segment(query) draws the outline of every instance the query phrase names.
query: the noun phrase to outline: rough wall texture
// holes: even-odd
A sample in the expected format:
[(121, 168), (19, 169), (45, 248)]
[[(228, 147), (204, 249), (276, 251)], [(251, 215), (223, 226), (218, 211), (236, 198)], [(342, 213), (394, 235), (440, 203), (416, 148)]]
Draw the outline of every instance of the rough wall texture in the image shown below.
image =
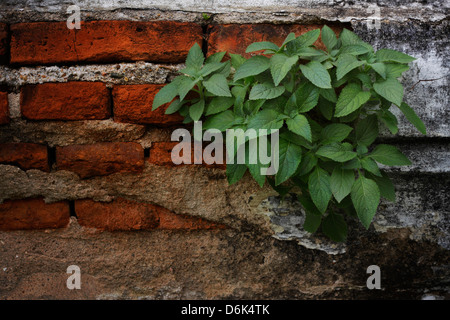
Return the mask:
[[(82, 11), (82, 30), (69, 30), (65, 27), (66, 9), (73, 1), (35, 1), (5, 0), (0, 5), (0, 177), (0, 299), (82, 299), (165, 299), (262, 298), (269, 299), (338, 298), (420, 298), (425, 294), (450, 298), (450, 226), (449, 209), (450, 171), (448, 1), (377, 1), (381, 16), (381, 30), (368, 29), (371, 2), (287, 0), (281, 1), (203, 1), (177, 0), (77, 1)], [(418, 58), (402, 80), (407, 91), (405, 95), (427, 126), (428, 137), (421, 137), (400, 115), (399, 136), (395, 138), (384, 132), (382, 139), (392, 140), (413, 162), (413, 166), (391, 170), (397, 189), (397, 203), (382, 203), (371, 228), (367, 231), (352, 221), (348, 243), (336, 245), (321, 236), (306, 234), (301, 227), (305, 215), (289, 195), (283, 202), (266, 185), (262, 190), (248, 177), (236, 185), (228, 186), (223, 167), (200, 165), (171, 166), (167, 158), (172, 130), (178, 126), (180, 118), (149, 111), (156, 89), (173, 78), (192, 44), (197, 42), (210, 52), (221, 49), (239, 53), (251, 42), (266, 39), (280, 43), (291, 29), (299, 34), (325, 23), (336, 29), (350, 28), (375, 47), (398, 49)], [(383, 290), (368, 290), (366, 268), (373, 264), (381, 266)], [(82, 290), (68, 290), (66, 286), (68, 265), (79, 265), (82, 273)]]

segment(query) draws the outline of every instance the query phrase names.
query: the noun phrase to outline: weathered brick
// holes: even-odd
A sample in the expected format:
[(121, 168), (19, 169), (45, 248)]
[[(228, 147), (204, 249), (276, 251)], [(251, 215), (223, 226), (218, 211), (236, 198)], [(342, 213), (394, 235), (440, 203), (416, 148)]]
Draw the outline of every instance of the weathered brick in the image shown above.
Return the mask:
[(8, 25), (4, 23), (0, 23), (0, 64), (4, 64), (8, 63)]
[(0, 230), (21, 230), (44, 229), (61, 228), (68, 225), (70, 218), (70, 212), (68, 203), (64, 201), (60, 202), (46, 204), (43, 199), (7, 200), (0, 205)]
[(96, 202), (90, 199), (80, 200), (75, 201), (75, 210), (79, 224), (85, 227), (95, 228), (100, 230), (115, 231), (148, 230), (153, 229), (178, 230), (198, 230), (225, 229), (224, 225), (212, 222), (196, 217), (176, 214), (161, 206), (133, 201), (121, 198), (117, 198), (111, 202)]
[(21, 23), (11, 25), (11, 63), (24, 64), (41, 64), (79, 62), (147, 61), (177, 63), (184, 61), (191, 46), (196, 42), (202, 45), (202, 30), (200, 25), (193, 23), (166, 21), (143, 22), (135, 21), (88, 21), (81, 23), (81, 29), (68, 29), (65, 22), (47, 22)]
[(46, 146), (38, 144), (30, 143), (4, 143), (0, 145), (0, 163), (5, 164), (17, 165), (24, 170), (34, 169), (38, 169), (46, 172), (50, 171), (48, 160), (48, 150)]
[[(240, 54), (248, 58), (256, 53), (245, 53), (247, 46), (254, 42), (267, 41), (273, 42), (278, 45), (282, 44), (288, 34), (292, 32), (298, 36), (314, 29), (322, 28), (322, 25), (310, 25), (288, 24), (281, 25), (265, 24), (227, 24), (223, 25), (215, 25), (210, 27), (210, 34), (208, 42), (208, 54), (225, 51), (229, 53)], [(324, 49), (324, 44), (319, 40), (314, 44), (319, 48)], [(340, 29), (335, 27), (331, 27), (335, 32)]]
[(144, 230), (153, 229), (157, 227), (159, 223), (157, 208), (151, 205), (140, 203), (119, 198), (111, 202), (98, 202), (88, 199), (75, 201), (75, 211), (80, 225), (87, 227), (96, 228), (102, 230), (113, 231)]
[(163, 85), (146, 84), (144, 85), (128, 85), (116, 86), (113, 88), (114, 120), (120, 122), (161, 125), (166, 126), (168, 125), (181, 124), (184, 119), (178, 114), (166, 115), (165, 112), (169, 104), (160, 107), (156, 110), (152, 111), (153, 98)]
[(9, 110), (8, 97), (8, 93), (6, 92), (0, 92), (0, 125), (9, 123), (10, 119), (9, 118)]
[(56, 148), (56, 162), (58, 170), (68, 170), (76, 173), (82, 178), (107, 175), (118, 172), (133, 172), (137, 173), (142, 172), (144, 165), (144, 150), (140, 144), (132, 142), (120, 142), (110, 143), (108, 142), (89, 145), (73, 145)]
[(25, 86), (21, 90), (20, 102), (22, 115), (27, 118), (33, 120), (80, 120), (105, 119), (110, 117), (110, 108), (109, 93), (105, 84), (98, 82), (69, 82), (67, 83), (49, 83)]
[[(172, 150), (179, 142), (153, 142), (151, 146), (148, 161), (153, 164), (163, 166), (177, 166), (173, 162), (171, 158), (171, 154)], [(194, 164), (195, 160), (200, 158), (200, 155), (195, 154), (194, 149), (194, 145), (192, 142), (191, 147), (191, 164)], [(226, 169), (226, 164), (210, 164), (212, 165), (207, 164), (203, 161), (202, 165), (208, 167), (212, 167), (217, 168)], [(190, 147), (186, 144), (186, 148)], [(183, 154), (180, 155), (182, 158)], [(202, 153), (203, 155), (203, 148)]]

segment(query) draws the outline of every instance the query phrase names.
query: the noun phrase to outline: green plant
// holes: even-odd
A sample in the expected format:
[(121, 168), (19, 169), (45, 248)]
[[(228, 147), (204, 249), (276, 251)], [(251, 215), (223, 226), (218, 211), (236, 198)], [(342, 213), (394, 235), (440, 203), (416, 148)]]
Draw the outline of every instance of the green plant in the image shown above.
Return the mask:
[[(409, 68), (407, 64), (416, 58), (394, 50), (382, 49), (375, 52), (371, 45), (362, 41), (355, 33), (345, 29), (337, 37), (329, 27), (324, 26), (320, 37), (327, 50), (317, 49), (314, 44), (320, 35), (319, 28), (297, 37), (291, 32), (280, 47), (270, 42), (260, 42), (249, 44), (246, 53), (264, 50), (262, 55), (255, 55), (248, 59), (238, 54), (230, 54), (231, 59), (222, 63), (225, 52), (215, 53), (206, 59), (197, 43), (190, 50), (182, 74), (160, 90), (154, 98), (153, 109), (172, 101), (166, 112), (168, 114), (178, 112), (185, 118), (184, 123), (205, 119), (203, 130), (214, 128), (224, 131), (229, 128), (254, 129), (279, 129), (280, 168), (274, 177), (267, 177), (270, 185), (283, 196), (297, 190), (298, 198), (306, 213), (304, 229), (313, 233), (322, 225), (322, 232), (334, 241), (346, 240), (347, 227), (343, 214), (359, 218), (364, 227), (368, 228), (376, 212), (381, 197), (395, 202), (394, 186), (386, 173), (380, 169), (377, 163), (389, 166), (409, 165), (410, 161), (394, 146), (383, 144), (372, 146), (378, 136), (380, 123), (396, 135), (398, 129), (396, 116), (389, 110), (394, 104), (418, 130), (425, 134), (425, 126), (413, 110), (403, 100), (403, 87), (397, 79)], [(262, 163), (252, 164), (227, 164), (227, 175), (230, 184), (240, 180), (247, 169), (261, 187), (267, 178), (258, 171)]]

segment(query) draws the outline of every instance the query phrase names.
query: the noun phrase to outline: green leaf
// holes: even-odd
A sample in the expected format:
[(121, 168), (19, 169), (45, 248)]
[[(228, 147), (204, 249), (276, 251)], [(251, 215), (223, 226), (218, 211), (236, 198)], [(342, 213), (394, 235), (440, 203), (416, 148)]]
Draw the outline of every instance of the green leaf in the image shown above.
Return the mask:
[(369, 156), (369, 157), (382, 164), (390, 166), (394, 166), (411, 165), (411, 161), (404, 155), (395, 147), (391, 145), (381, 144), (376, 146), (376, 147)]
[(197, 121), (200, 119), (203, 113), (205, 104), (204, 100), (200, 100), (200, 101), (193, 105), (189, 107), (189, 114), (192, 120)]
[(201, 76), (205, 77), (223, 67), (224, 64), (219, 62), (210, 62), (212, 63), (205, 64), (203, 68), (199, 72)]
[(305, 210), (305, 220), (303, 225), (303, 229), (308, 232), (313, 233), (317, 231), (320, 225), (322, 220), (322, 216), (320, 214), (318, 215), (315, 214), (310, 212), (310, 211)]
[(343, 124), (330, 124), (323, 129), (321, 133), (322, 140), (321, 143), (324, 144), (328, 144), (334, 142), (340, 142), (346, 138), (350, 133), (353, 129), (353, 128), (347, 125)]
[(234, 76), (234, 81), (245, 78), (251, 76), (257, 75), (261, 73), (270, 68), (270, 62), (269, 58), (262, 56), (254, 56), (244, 62), (236, 71), (236, 72)]
[(327, 100), (331, 102), (336, 103), (337, 101), (337, 97), (334, 88), (330, 88), (332, 89), (320, 89), (319, 91), (321, 96)]
[(305, 65), (300, 65), (300, 68), (304, 76), (313, 83), (317, 87), (326, 89), (331, 88), (331, 79), (329, 74), (326, 68), (320, 63), (316, 61), (312, 61)]
[(378, 136), (379, 131), (378, 128), (378, 121), (376, 115), (371, 115), (359, 121), (357, 125), (355, 130), (356, 136), (356, 142), (360, 145), (369, 146), (375, 141)]
[(348, 115), (359, 108), (370, 99), (371, 93), (363, 91), (359, 85), (355, 83), (349, 83), (346, 87), (342, 89), (337, 102), (336, 107), (335, 117), (342, 117)]
[(373, 83), (373, 87), (376, 93), (377, 93), (387, 100), (392, 102), (398, 106), (400, 106), (402, 102), (403, 96), (403, 87), (400, 82), (396, 79), (392, 78), (387, 78), (386, 80), (379, 82)]
[(383, 122), (392, 134), (396, 134), (398, 131), (398, 122), (396, 116), (393, 114), (388, 110), (382, 110), (384, 111), (378, 113), (379, 115), (380, 120)]
[(381, 49), (381, 50), (376, 51), (375, 56), (378, 62), (389, 62), (408, 63), (413, 61), (417, 59), (401, 52), (389, 49)]
[(292, 32), (288, 34), (288, 35), (283, 42), (281, 46), (279, 51), (284, 48), (286, 44), (296, 39), (295, 33)]
[(392, 202), (395, 202), (396, 198), (395, 188), (391, 180), (388, 175), (384, 172), (382, 170), (381, 175), (381, 177), (376, 176), (374, 175), (370, 175), (369, 177), (376, 182), (379, 188), (381, 196), (386, 199)]
[(347, 225), (342, 215), (338, 214), (331, 213), (326, 217), (325, 217), (322, 223), (322, 232), (332, 240), (338, 242), (343, 242), (346, 240), (348, 231)]
[(322, 114), (327, 120), (331, 120), (333, 116), (335, 104), (327, 100), (321, 98), (320, 100), (319, 98), (319, 109)]
[(370, 64), (370, 65), (382, 78), (386, 79), (386, 67), (384, 63), (372, 63), (374, 64)]
[(300, 164), (302, 153), (301, 147), (291, 142), (281, 138), (279, 140), (279, 166), (278, 171), (275, 176), (275, 184), (278, 185), (290, 178), (296, 171), (299, 164)]
[(300, 164), (296, 173), (296, 175), (301, 176), (302, 176), (310, 172), (316, 165), (318, 160), (317, 159), (312, 152), (308, 152), (303, 155), (302, 160)]
[(172, 101), (178, 94), (178, 85), (181, 80), (181, 77), (177, 77), (170, 83), (161, 88), (155, 96), (153, 100), (152, 109), (153, 110), (155, 110), (160, 106), (164, 104)]
[(308, 82), (303, 82), (295, 92), (295, 101), (297, 108), (298, 112), (303, 113), (309, 111), (317, 105), (319, 97), (319, 88)]
[(328, 158), (334, 161), (339, 162), (345, 162), (354, 158), (357, 156), (356, 152), (350, 151), (347, 150), (342, 144), (338, 143), (333, 143), (320, 147), (319, 149), (316, 153), (316, 155)]
[(291, 69), (294, 64), (298, 61), (298, 56), (288, 57), (286, 55), (282, 54), (274, 54), (270, 59), (270, 69), (273, 79), (275, 86), (278, 86), (279, 84), (286, 76)]
[(244, 57), (238, 54), (234, 54), (230, 53), (231, 63), (234, 69), (235, 67), (236, 71), (243, 63), (247, 61)]
[(329, 53), (337, 44), (338, 42), (336, 35), (332, 29), (325, 25), (322, 29), (321, 37), (322, 41), (325, 45)]
[(403, 102), (402, 102), (399, 108), (405, 116), (409, 122), (410, 121), (424, 136), (426, 133), (426, 128), (424, 124), (421, 119), (420, 119), (412, 108), (407, 104)]
[(187, 68), (192, 68), (199, 71), (203, 64), (204, 60), (205, 59), (201, 48), (198, 44), (199, 43), (195, 43), (191, 48), (187, 56), (186, 63), (185, 63)]
[(234, 112), (230, 110), (226, 110), (226, 111), (219, 113), (207, 118), (203, 125), (203, 129), (205, 130), (210, 129), (217, 129), (221, 131), (224, 131), (232, 126), (235, 120)]
[(228, 163), (226, 167), (226, 172), (229, 184), (231, 185), (239, 181), (244, 175), (247, 170), (247, 166), (244, 164), (232, 164)]
[(373, 218), (376, 212), (380, 199), (380, 193), (379, 189), (377, 185), (374, 181), (364, 177), (363, 175), (360, 175), (354, 184), (352, 188), (351, 194), (351, 198), (359, 218), (365, 228), (368, 229)]
[(330, 180), (330, 184), (332, 192), (335, 198), (340, 203), (346, 196), (350, 194), (353, 185), (355, 180), (355, 175), (353, 170), (349, 170), (343, 169), (337, 165), (333, 171)]
[(365, 43), (354, 33), (349, 30), (344, 28), (341, 32), (339, 36), (339, 40), (341, 41), (343, 47), (345, 46), (357, 44), (364, 45)]
[(270, 50), (276, 52), (279, 50), (279, 47), (275, 44), (271, 42), (265, 41), (261, 42), (256, 42), (251, 44), (247, 47), (246, 52), (247, 53), (263, 50)]
[(397, 78), (401, 77), (402, 73), (410, 69), (408, 65), (399, 64), (395, 63), (387, 63), (386, 65), (385, 63), (386, 73), (386, 77), (389, 78)]
[(178, 89), (180, 100), (183, 100), (190, 90), (192, 90), (199, 80), (197, 79), (194, 80), (188, 77), (183, 77), (177, 82), (178, 86)]
[(227, 52), (218, 52), (211, 55), (206, 59), (205, 64), (207, 64), (217, 62), (221, 62), (224, 57), (226, 53)]
[(219, 74), (215, 74), (208, 80), (203, 82), (203, 84), (208, 91), (217, 96), (230, 97), (232, 97), (231, 91), (230, 91), (227, 80), (223, 75)]
[(294, 118), (286, 120), (286, 123), (290, 131), (303, 137), (310, 142), (312, 142), (312, 135), (310, 126), (306, 117), (302, 115), (298, 114), (294, 117)]
[(339, 52), (340, 55), (347, 54), (353, 55), (354, 56), (364, 54), (368, 52), (369, 52), (369, 48), (366, 46), (365, 46), (358, 44), (354, 44), (350, 45), (342, 46)]
[(177, 99), (173, 101), (167, 109), (166, 108), (165, 114), (172, 114), (178, 111), (183, 106), (184, 102), (182, 102), (178, 99)]
[(312, 45), (316, 42), (320, 35), (320, 29), (314, 29), (296, 38), (295, 42), (296, 42), (298, 46), (303, 47), (307, 47)]
[(361, 164), (362, 167), (369, 172), (377, 176), (381, 176), (381, 173), (377, 164), (375, 161), (368, 157), (365, 157), (360, 160)]
[(340, 56), (336, 62), (336, 72), (337, 80), (339, 80), (343, 78), (347, 73), (360, 66), (364, 64), (365, 62), (357, 60), (357, 58), (352, 55), (348, 54), (344, 54)]
[(228, 109), (232, 106), (234, 102), (234, 98), (232, 97), (214, 97), (208, 105), (205, 114), (206, 116), (219, 113)]
[(315, 167), (317, 168), (310, 174), (308, 181), (308, 186), (310, 195), (312, 200), (320, 212), (323, 213), (326, 211), (327, 207), (332, 195), (330, 183), (330, 177), (327, 172), (319, 167)]
[(272, 99), (280, 96), (284, 93), (285, 89), (283, 86), (274, 87), (272, 84), (267, 83), (263, 83), (261, 84), (257, 84), (254, 86), (252, 88), (249, 95), (249, 99), (251, 100), (268, 99)]
[(283, 126), (284, 121), (279, 119), (278, 118), (279, 114), (276, 110), (270, 109), (264, 109), (251, 118), (248, 123), (248, 128), (257, 130), (260, 129), (265, 129), (269, 130), (274, 129), (274, 130), (279, 129)]

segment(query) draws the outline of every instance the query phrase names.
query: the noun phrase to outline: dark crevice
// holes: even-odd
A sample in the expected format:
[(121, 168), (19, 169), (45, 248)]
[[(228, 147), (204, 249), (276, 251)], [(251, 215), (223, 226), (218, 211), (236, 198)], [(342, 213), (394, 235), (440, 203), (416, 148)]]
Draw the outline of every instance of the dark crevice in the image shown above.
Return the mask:
[(207, 57), (208, 48), (208, 44), (209, 32), (210, 28), (208, 27), (210, 26), (208, 23), (203, 25), (202, 26), (203, 39), (202, 44), (202, 50), (205, 57)]
[(73, 217), (77, 218), (77, 216), (75, 210), (75, 201), (71, 200), (73, 201), (69, 201), (69, 208), (70, 216)]
[(56, 148), (54, 147), (48, 147), (48, 164), (51, 171), (53, 166), (54, 165), (56, 164)]
[(149, 158), (150, 156), (150, 148), (145, 148), (144, 151), (144, 158)]
[(112, 91), (113, 90), (112, 88), (108, 88), (109, 94), (109, 108), (110, 116), (113, 120), (114, 118), (114, 101)]

